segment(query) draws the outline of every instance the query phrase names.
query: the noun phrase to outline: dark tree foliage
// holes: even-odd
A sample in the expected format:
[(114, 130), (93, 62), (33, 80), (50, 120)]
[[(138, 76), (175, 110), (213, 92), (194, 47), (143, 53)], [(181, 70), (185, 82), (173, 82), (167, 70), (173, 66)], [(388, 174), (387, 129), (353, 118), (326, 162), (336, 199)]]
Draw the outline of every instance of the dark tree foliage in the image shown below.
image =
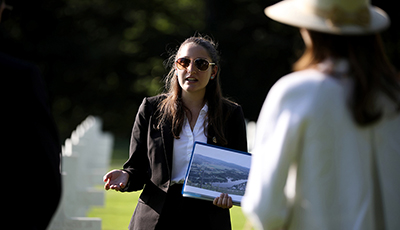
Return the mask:
[[(154, 95), (163, 91), (163, 78), (168, 71), (163, 64), (173, 50), (186, 38), (193, 35), (197, 32), (211, 36), (218, 42), (222, 57), (221, 70), (221, 79), (224, 94), (242, 105), (246, 117), (250, 120), (256, 120), (260, 109), (268, 91), (277, 79), (291, 71), (291, 65), (301, 54), (304, 45), (301, 40), (297, 29), (270, 20), (263, 13), (265, 7), (277, 2), (276, 0), (217, 0), (194, 1), (186, 0), (109, 0), (5, 0), (15, 8), (0, 25), (0, 51), (31, 62), (39, 66), (46, 81), (50, 95), (50, 104), (62, 138), (66, 138), (76, 126), (89, 115), (100, 116), (104, 122), (104, 129), (124, 138), (128, 137), (139, 105), (144, 97)], [(400, 33), (399, 16), (395, 11), (394, 1), (371, 1), (383, 9), (392, 17), (392, 27), (383, 33), (388, 55), (397, 69), (400, 69)]]

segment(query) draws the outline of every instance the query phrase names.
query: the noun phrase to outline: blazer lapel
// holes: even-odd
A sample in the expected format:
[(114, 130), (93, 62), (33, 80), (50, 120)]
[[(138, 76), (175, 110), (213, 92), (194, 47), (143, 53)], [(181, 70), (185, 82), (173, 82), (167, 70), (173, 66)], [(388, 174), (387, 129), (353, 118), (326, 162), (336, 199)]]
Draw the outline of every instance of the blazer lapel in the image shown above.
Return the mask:
[(163, 126), (162, 124), (161, 131), (162, 139), (163, 143), (164, 153), (167, 160), (168, 165), (169, 177), (171, 177), (172, 167), (173, 148), (173, 144), (174, 140), (172, 133), (172, 126), (170, 121), (167, 121)]
[(218, 145), (219, 143), (218, 144), (217, 140), (215, 136), (215, 133), (211, 125), (208, 126), (207, 135), (208, 133), (207, 138), (207, 144)]

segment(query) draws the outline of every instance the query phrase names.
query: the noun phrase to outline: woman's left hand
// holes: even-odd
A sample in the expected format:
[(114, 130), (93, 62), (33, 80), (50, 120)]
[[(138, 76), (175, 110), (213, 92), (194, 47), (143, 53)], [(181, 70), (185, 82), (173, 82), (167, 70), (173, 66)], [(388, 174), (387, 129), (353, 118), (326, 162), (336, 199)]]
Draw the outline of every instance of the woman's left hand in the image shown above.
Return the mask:
[(229, 209), (233, 207), (232, 199), (228, 194), (224, 193), (223, 193), (219, 196), (221, 197), (216, 197), (213, 202), (213, 204), (217, 206), (225, 209)]

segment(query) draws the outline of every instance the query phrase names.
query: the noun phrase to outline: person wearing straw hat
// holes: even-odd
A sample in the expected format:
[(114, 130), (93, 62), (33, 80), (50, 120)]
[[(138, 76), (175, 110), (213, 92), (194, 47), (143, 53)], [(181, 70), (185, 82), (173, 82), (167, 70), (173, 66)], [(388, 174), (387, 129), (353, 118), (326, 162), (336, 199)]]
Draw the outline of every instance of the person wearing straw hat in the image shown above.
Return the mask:
[(380, 229), (389, 230), (400, 229), (400, 113), (400, 85), (399, 77), (385, 55), (379, 33), (390, 25), (390, 19), (384, 11), (371, 5), (368, 0), (284, 0), (265, 9), (266, 15), (279, 22), (298, 27), (306, 46), (303, 56), (294, 65), (294, 72), (283, 77), (270, 89), (260, 114), (257, 126), (257, 132), (250, 173), (245, 195), (242, 202), (242, 210), (256, 229), (355, 230), (365, 230)]

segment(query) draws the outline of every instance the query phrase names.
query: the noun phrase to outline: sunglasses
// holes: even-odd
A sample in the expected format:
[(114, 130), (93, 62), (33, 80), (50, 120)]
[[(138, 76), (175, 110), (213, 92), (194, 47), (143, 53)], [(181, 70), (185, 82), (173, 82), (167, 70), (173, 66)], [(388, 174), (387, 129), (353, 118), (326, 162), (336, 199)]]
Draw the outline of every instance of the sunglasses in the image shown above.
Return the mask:
[[(201, 58), (198, 58), (194, 60), (194, 64), (196, 68), (200, 71), (206, 71), (209, 67), (211, 65), (215, 65), (215, 63), (211, 63), (209, 62), (205, 59)], [(180, 58), (176, 60), (176, 65), (178, 69), (183, 70), (188, 68), (191, 62), (191, 60), (187, 58)]]

